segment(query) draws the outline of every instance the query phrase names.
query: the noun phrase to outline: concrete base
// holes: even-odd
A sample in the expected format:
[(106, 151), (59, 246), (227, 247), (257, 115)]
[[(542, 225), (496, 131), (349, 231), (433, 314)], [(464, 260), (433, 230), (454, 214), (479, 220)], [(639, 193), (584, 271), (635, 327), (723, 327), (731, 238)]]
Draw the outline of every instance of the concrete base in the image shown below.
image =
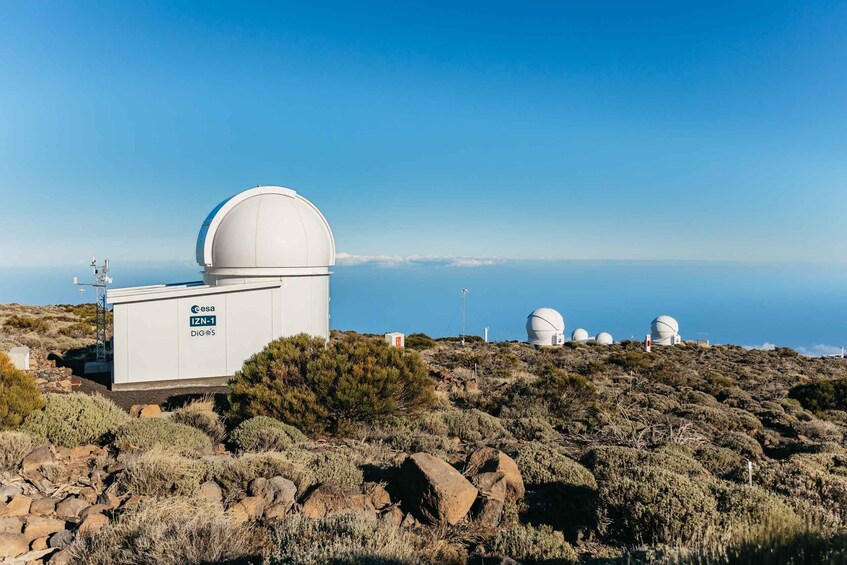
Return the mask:
[(85, 375), (97, 374), (112, 373), (112, 364), (107, 361), (89, 361), (85, 363), (83, 371)]
[(228, 376), (213, 377), (186, 379), (124, 383), (112, 383), (110, 388), (114, 391), (128, 391), (145, 390), (172, 389), (196, 387), (211, 387), (226, 386), (229, 381), (232, 377)]

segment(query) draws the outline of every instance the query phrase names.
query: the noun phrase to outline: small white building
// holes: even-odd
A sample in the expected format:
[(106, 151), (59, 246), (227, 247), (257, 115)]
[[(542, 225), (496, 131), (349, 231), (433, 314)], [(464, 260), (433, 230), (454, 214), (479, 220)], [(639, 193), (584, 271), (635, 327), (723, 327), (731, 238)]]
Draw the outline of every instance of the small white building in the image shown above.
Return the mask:
[(389, 332), (383, 335), (386, 342), (389, 346), (401, 349), (405, 347), (405, 335), (400, 332)]
[(161, 388), (202, 384), (209, 385), (222, 384), (242, 367), (243, 362), (275, 339), (305, 333), (325, 339), (329, 338), (329, 268), (335, 264), (335, 243), (329, 224), (314, 205), (291, 189), (273, 186), (263, 186), (247, 190), (223, 201), (208, 215), (199, 232), (196, 251), (197, 262), (203, 267), (203, 281), (176, 285), (157, 285), (109, 290), (106, 300), (114, 306), (112, 387), (116, 389)]

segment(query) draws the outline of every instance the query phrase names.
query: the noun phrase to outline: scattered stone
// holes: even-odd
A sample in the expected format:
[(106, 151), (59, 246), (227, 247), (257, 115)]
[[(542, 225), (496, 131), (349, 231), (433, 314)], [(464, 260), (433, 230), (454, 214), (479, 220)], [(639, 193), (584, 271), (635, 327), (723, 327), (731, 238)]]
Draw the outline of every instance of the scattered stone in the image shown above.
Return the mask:
[(132, 495), (125, 499), (121, 505), (121, 509), (125, 510), (135, 508), (141, 502), (141, 497), (137, 495)]
[(411, 513), (407, 513), (404, 517), (401, 523), (401, 527), (409, 528), (413, 527), (417, 522), (417, 521)]
[(112, 510), (119, 508), (121, 504), (121, 498), (114, 494), (113, 492), (108, 491), (101, 494), (98, 498), (98, 503), (105, 504), (109, 506)]
[(324, 483), (312, 490), (303, 501), (303, 514), (310, 518), (317, 518), (344, 511), (363, 512), (374, 513), (375, 509), (369, 496), (363, 494), (351, 486)]
[(64, 549), (52, 555), (49, 561), (49, 565), (71, 565), (71, 555), (69, 550)]
[(0, 488), (0, 502), (6, 502), (10, 498), (16, 495), (23, 494), (23, 489), (15, 485), (6, 485), (1, 487)]
[(74, 537), (72, 532), (66, 529), (62, 529), (49, 537), (48, 543), (49, 547), (54, 548), (63, 549), (69, 546), (73, 541)]
[(475, 523), (488, 527), (496, 527), (500, 522), (502, 517), (508, 490), (507, 480), (503, 473), (494, 472), (476, 474), (472, 480), (479, 491), (479, 495), (472, 509)]
[(260, 497), (264, 500), (266, 507), (265, 513), (267, 517), (279, 517), (285, 514), (294, 505), (297, 489), (296, 485), (291, 481), (281, 476), (276, 476), (270, 479), (258, 478), (253, 480), (248, 487), (248, 494), (252, 496), (256, 496)]
[(49, 496), (33, 501), (30, 509), (30, 513), (36, 515), (49, 515), (55, 513), (55, 502)]
[(106, 504), (102, 504), (98, 503), (88, 507), (82, 510), (79, 515), (79, 519), (85, 520), (89, 516), (93, 514), (101, 514), (111, 510), (110, 506)]
[(87, 508), (91, 505), (87, 501), (75, 496), (69, 496), (56, 505), (56, 513), (58, 517), (69, 519), (75, 519), (79, 518), (80, 512), (86, 508)]
[(7, 558), (16, 557), (29, 551), (29, 543), (25, 536), (21, 534), (6, 533), (4, 534), (0, 534), (0, 558)]
[(401, 467), (400, 483), (403, 490), (403, 500), (405, 507), (414, 513), (417, 518), (432, 524), (445, 523), (453, 526), (467, 515), (479, 492), (461, 473), (444, 461), (428, 453), (417, 453), (408, 457)]
[(486, 447), (477, 450), (470, 454), (465, 465), (465, 474), (469, 476), (490, 472), (500, 473), (504, 475), (509, 491), (509, 496), (515, 499), (523, 498), (525, 494), (525, 486), (517, 464), (511, 457), (500, 451), (490, 447)]
[(34, 539), (30, 545), (30, 550), (42, 550), (48, 548), (48, 536), (43, 536), (45, 537), (41, 537)]
[(65, 521), (49, 517), (39, 516), (29, 516), (23, 533), (30, 540), (56, 533), (65, 529)]
[(38, 470), (43, 465), (54, 462), (54, 457), (48, 446), (44, 445), (35, 449), (25, 456), (22, 463), (22, 469), (25, 474)]
[(220, 504), (223, 500), (223, 496), (221, 488), (216, 482), (210, 480), (201, 484), (199, 490), (199, 496), (204, 499), (214, 504)]
[(29, 513), (32, 502), (32, 498), (22, 495), (14, 495), (8, 503), (0, 506), (0, 517), (16, 517), (25, 516)]
[(394, 506), (389, 509), (381, 514), (380, 517), (381, 519), (389, 524), (393, 527), (397, 528), (402, 524), (404, 517), (403, 512), (396, 506)]
[(138, 418), (155, 417), (161, 415), (162, 411), (159, 405), (151, 404), (145, 405), (133, 405), (130, 409), (130, 415), (134, 418)]
[(364, 488), (365, 492), (369, 494), (372, 503), (377, 510), (380, 510), (390, 505), (392, 501), (388, 492), (383, 486), (377, 483), (372, 483), (365, 483)]
[(21, 533), (23, 526), (23, 522), (20, 518), (16, 517), (8, 517), (6, 518), (0, 518), (0, 534), (7, 533)]
[(98, 494), (96, 490), (90, 487), (85, 487), (80, 489), (78, 495), (85, 500), (89, 504), (95, 504), (98, 498)]
[(247, 496), (230, 507), (228, 511), (232, 519), (237, 522), (243, 522), (260, 519), (264, 511), (265, 505), (264, 501), (261, 497), (253, 496)]
[(79, 530), (80, 534), (85, 535), (92, 535), (98, 532), (109, 523), (109, 519), (101, 513), (92, 513), (87, 515), (80, 525)]

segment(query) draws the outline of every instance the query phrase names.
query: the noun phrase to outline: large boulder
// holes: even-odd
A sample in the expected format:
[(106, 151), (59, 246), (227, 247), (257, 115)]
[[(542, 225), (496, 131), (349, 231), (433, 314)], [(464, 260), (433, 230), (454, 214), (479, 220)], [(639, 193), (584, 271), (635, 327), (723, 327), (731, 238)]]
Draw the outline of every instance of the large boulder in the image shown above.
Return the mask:
[(525, 485), (516, 462), (506, 454), (496, 449), (489, 447), (484, 447), (471, 453), (467, 459), (465, 467), (465, 473), (469, 478), (482, 473), (502, 473), (506, 482), (510, 499), (516, 499), (523, 498), (525, 494)]
[(22, 462), (22, 469), (25, 474), (38, 470), (43, 465), (54, 462), (53, 454), (48, 446), (42, 446), (35, 449), (25, 456)]
[(57, 519), (43, 516), (29, 516), (24, 529), (24, 535), (30, 540), (56, 533), (65, 529), (66, 524), (64, 520)]
[(374, 513), (375, 509), (369, 496), (350, 486), (324, 483), (312, 490), (304, 499), (302, 505), (302, 513), (309, 518), (317, 518), (341, 512), (359, 512)]
[(252, 481), (248, 487), (248, 494), (262, 498), (265, 503), (265, 518), (278, 518), (284, 516), (295, 503), (295, 499), (297, 488), (293, 482), (281, 476), (276, 476), (269, 479), (261, 478), (257, 478)]
[(479, 495), (472, 509), (475, 524), (491, 527), (496, 527), (500, 522), (502, 518), (508, 491), (508, 484), (504, 474), (496, 472), (479, 473), (473, 477), (472, 481), (479, 491)]
[(19, 556), (29, 551), (29, 542), (23, 534), (5, 533), (0, 535), (0, 558), (10, 558)]
[(432, 524), (445, 524), (454, 525), (460, 521), (467, 515), (477, 496), (478, 490), (459, 472), (445, 461), (426, 453), (416, 453), (406, 458), (401, 467), (400, 476), (400, 483), (403, 494), (402, 499), (404, 507), (422, 521)]

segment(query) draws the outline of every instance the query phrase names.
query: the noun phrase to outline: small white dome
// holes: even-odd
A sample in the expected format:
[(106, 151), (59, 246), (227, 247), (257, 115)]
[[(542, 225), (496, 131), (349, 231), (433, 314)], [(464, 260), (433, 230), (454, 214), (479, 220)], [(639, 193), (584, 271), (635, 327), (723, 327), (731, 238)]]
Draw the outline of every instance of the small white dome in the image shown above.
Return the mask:
[(327, 273), (329, 267), (335, 264), (335, 243), (329, 224), (319, 210), (310, 202), (291, 189), (273, 186), (263, 186), (247, 190), (225, 200), (213, 209), (201, 227), (197, 243), (197, 261), (210, 274), (257, 276), (281, 274), (293, 274), (292, 269), (301, 274)]
[(580, 328), (576, 328), (573, 332), (571, 337), (572, 341), (579, 342), (587, 342), (589, 338), (589, 335), (586, 329)]
[(654, 339), (660, 339), (672, 336), (678, 333), (679, 329), (679, 324), (672, 316), (662, 315), (652, 321), (651, 326), (651, 334)]
[(613, 344), (613, 338), (611, 334), (607, 332), (601, 332), (597, 334), (595, 339), (598, 344), (605, 345), (609, 345)]
[(537, 308), (527, 317), (526, 328), (529, 343), (536, 345), (561, 345), (564, 341), (565, 322), (561, 314), (555, 310), (550, 308)]

